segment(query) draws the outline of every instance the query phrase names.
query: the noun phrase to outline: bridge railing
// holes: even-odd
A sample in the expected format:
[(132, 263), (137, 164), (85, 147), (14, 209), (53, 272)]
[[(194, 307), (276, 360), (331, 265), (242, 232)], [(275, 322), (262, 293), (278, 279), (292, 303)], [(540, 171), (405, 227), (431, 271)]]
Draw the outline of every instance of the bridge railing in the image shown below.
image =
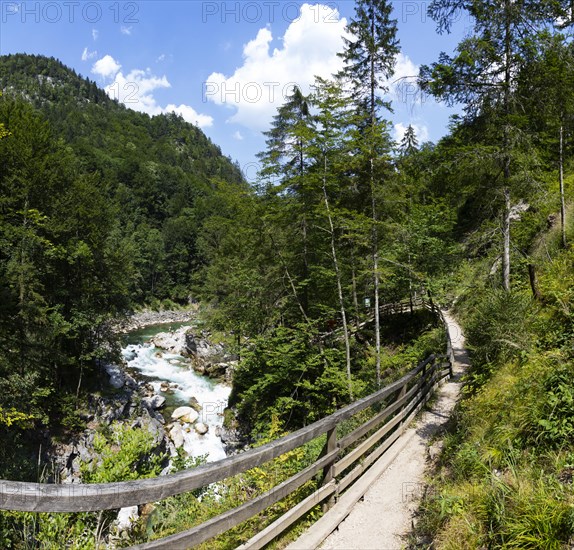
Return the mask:
[[(238, 455), (177, 473), (155, 478), (104, 484), (45, 484), (5, 481), (0, 481), (0, 509), (33, 512), (75, 512), (114, 509), (153, 502), (198, 489), (252, 469), (325, 435), (326, 443), (318, 458), (291, 477), (262, 494), (197, 526), (177, 534), (133, 547), (141, 549), (159, 549), (190, 548), (225, 532), (258, 514), (295, 491), (317, 476), (321, 479), (320, 487), (244, 544), (241, 548), (260, 548), (272, 540), (315, 506), (323, 502), (327, 507), (377, 460), (385, 454), (432, 395), (433, 389), (445, 378), (452, 374), (451, 357), (431, 355), (403, 377), (378, 391), (353, 403), (322, 419), (283, 437)], [(380, 409), (372, 417), (342, 437), (337, 438), (337, 428), (369, 407)], [(447, 349), (452, 354), (450, 343)]]

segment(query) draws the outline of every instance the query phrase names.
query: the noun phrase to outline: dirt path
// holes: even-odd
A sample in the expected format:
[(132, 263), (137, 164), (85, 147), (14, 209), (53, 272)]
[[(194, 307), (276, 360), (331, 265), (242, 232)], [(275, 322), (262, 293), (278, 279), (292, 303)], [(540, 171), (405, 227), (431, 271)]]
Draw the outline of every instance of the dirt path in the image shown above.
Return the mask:
[[(405, 546), (405, 536), (411, 531), (414, 512), (418, 505), (424, 486), (424, 476), (429, 455), (439, 453), (440, 443), (434, 443), (429, 449), (429, 443), (440, 435), (458, 398), (461, 386), (460, 379), (468, 364), (468, 357), (464, 344), (464, 337), (459, 325), (445, 310), (445, 318), (448, 324), (454, 352), (453, 378), (441, 386), (437, 392), (437, 398), (430, 409), (424, 412), (411, 428), (404, 433), (395, 444), (401, 450), (390, 464), (381, 468), (382, 472), (367, 491), (363, 499), (356, 503), (351, 512), (335, 531), (327, 536), (320, 548), (326, 550), (387, 550), (400, 549)], [(327, 533), (320, 534), (312, 528), (290, 546), (290, 550), (316, 548)], [(329, 513), (336, 513), (337, 504)]]

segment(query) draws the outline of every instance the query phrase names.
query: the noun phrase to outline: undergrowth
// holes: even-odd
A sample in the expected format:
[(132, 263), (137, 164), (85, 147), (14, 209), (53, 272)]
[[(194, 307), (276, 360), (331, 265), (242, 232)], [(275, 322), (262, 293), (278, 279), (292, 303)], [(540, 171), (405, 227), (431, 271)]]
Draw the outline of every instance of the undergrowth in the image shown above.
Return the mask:
[(574, 251), (561, 249), (554, 230), (546, 240), (538, 240), (536, 262), (540, 299), (535, 301), (527, 286), (508, 294), (485, 286), (477, 293), (467, 295), (460, 301), (458, 313), (463, 321), (473, 367), (466, 377), (463, 398), (457, 407), (451, 429), (446, 438), (444, 450), (429, 481), (430, 486), (419, 510), (419, 519), (411, 546), (451, 549), (499, 548), (544, 549), (572, 548), (574, 541)]

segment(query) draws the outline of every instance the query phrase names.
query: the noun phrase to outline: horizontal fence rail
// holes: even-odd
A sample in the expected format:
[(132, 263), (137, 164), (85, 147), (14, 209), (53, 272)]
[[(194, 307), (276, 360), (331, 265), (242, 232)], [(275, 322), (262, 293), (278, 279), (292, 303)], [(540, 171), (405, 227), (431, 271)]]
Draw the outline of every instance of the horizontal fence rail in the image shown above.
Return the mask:
[[(321, 436), (326, 436), (326, 444), (316, 460), (289, 478), (262, 494), (193, 528), (168, 537), (132, 547), (134, 550), (189, 548), (206, 541), (246, 521), (287, 496), (318, 475), (322, 478), (321, 486), (239, 548), (261, 548), (314, 507), (321, 503), (327, 507), (393, 445), (431, 396), (434, 389), (444, 378), (452, 375), (453, 350), (447, 329), (447, 355), (429, 357), (401, 378), (376, 392), (353, 403), (324, 418), (281, 438), (238, 455), (192, 469), (156, 478), (105, 484), (73, 484), (69, 485), (0, 481), (0, 509), (33, 512), (75, 512), (114, 509), (153, 502), (204, 487), (244, 472), (298, 448)], [(337, 428), (345, 421), (372, 406), (383, 406), (382, 410), (341, 438), (337, 439)], [(447, 327), (444, 317), (432, 302), (419, 300), (415, 304), (385, 306), (388, 311), (399, 312), (412, 311), (413, 307), (426, 308), (434, 312)]]

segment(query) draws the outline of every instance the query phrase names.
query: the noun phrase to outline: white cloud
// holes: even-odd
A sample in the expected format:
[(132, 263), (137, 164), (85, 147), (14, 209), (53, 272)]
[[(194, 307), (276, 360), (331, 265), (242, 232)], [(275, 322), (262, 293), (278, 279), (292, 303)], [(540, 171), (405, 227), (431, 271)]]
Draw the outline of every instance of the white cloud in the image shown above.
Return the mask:
[(405, 78), (409, 77), (413, 79), (417, 77), (419, 72), (419, 66), (412, 62), (412, 61), (408, 56), (401, 52), (397, 56), (394, 74), (391, 80), (396, 81)]
[[(419, 145), (429, 140), (429, 133), (428, 129), (426, 125), (411, 122), (410, 124), (415, 131), (416, 137)], [(404, 125), (401, 121), (400, 123), (394, 124), (394, 139), (398, 144), (402, 140), (406, 131), (408, 127), (408, 124)]]
[(233, 138), (239, 141), (243, 141), (244, 139), (244, 138), (240, 131), (236, 131), (233, 135)]
[(129, 35), (128, 36), (132, 34), (132, 30), (133, 28), (132, 26), (128, 27), (122, 25), (120, 29), (120, 32), (125, 35)]
[(396, 104), (401, 104), (408, 108), (413, 108), (418, 104), (424, 103), (425, 97), (417, 84), (417, 78), (419, 71), (419, 66), (412, 62), (410, 58), (401, 52), (397, 55), (394, 75), (391, 78), (388, 84), (389, 88), (389, 99)]
[(91, 52), (88, 49), (88, 47), (85, 47), (84, 49), (81, 57), (82, 61), (86, 61), (95, 57), (96, 55), (97, 57), (97, 52), (96, 50)]
[(156, 62), (158, 63), (162, 62), (166, 60), (166, 55), (162, 53), (162, 54), (157, 57)]
[[(282, 46), (270, 50), (273, 37), (270, 28), (260, 28), (256, 37), (245, 45), (243, 51), (244, 62), (232, 75), (228, 76), (215, 72), (209, 76), (204, 86), (204, 97), (218, 105), (225, 105), (236, 109), (229, 121), (257, 130), (266, 129), (278, 106), (284, 102), (285, 96), (291, 92), (294, 84), (298, 85), (304, 93), (308, 93), (316, 75), (326, 77), (338, 71), (342, 66), (342, 60), (336, 55), (343, 47), (342, 37), (345, 33), (346, 19), (340, 17), (339, 13), (330, 6), (303, 4), (300, 9), (300, 16), (291, 23), (282, 38)], [(330, 17), (317, 17), (325, 9)]]
[(190, 106), (182, 104), (178, 106), (169, 103), (166, 108), (159, 111), (165, 113), (174, 112), (180, 115), (188, 122), (196, 125), (201, 128), (213, 126), (213, 118), (210, 116), (197, 113), (197, 111)]
[(183, 104), (178, 105), (170, 104), (165, 107), (160, 106), (153, 95), (154, 91), (171, 87), (165, 75), (160, 77), (153, 74), (149, 68), (145, 70), (135, 69), (124, 75), (121, 70), (121, 66), (111, 55), (106, 55), (95, 63), (92, 69), (92, 73), (102, 76), (105, 80), (114, 80), (104, 88), (106, 92), (111, 98), (116, 99), (127, 107), (137, 111), (144, 112), (150, 115), (155, 115), (174, 112), (182, 116), (185, 120), (202, 128), (212, 126), (213, 122), (212, 117), (198, 113), (193, 107)]
[(121, 66), (113, 57), (109, 55), (105, 55), (104, 57), (95, 62), (92, 68), (92, 73), (99, 75), (104, 78), (110, 78), (116, 75), (121, 68)]
[(95, 42), (98, 39), (99, 35), (99, 31), (96, 29), (92, 29), (92, 37)]

